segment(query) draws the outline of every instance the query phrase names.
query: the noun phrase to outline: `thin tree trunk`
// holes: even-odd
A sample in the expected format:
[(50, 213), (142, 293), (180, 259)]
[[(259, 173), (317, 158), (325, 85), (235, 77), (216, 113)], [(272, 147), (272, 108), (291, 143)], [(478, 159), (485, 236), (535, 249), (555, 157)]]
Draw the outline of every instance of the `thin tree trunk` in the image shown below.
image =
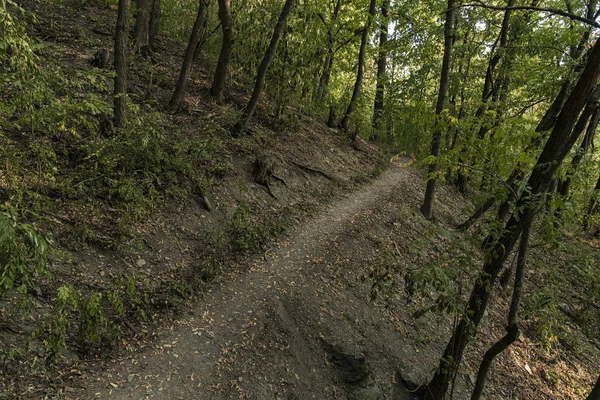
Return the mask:
[(471, 396), (471, 400), (479, 400), (483, 392), (486, 378), (492, 363), (496, 356), (507, 349), (519, 337), (519, 325), (518, 310), (523, 288), (523, 278), (526, 261), (526, 256), (530, 234), (531, 221), (527, 221), (521, 234), (521, 239), (518, 252), (518, 256), (513, 291), (508, 319), (507, 333), (498, 341), (486, 351), (480, 365), (474, 389)]
[(250, 100), (242, 112), (242, 116), (241, 117), (233, 128), (232, 134), (236, 136), (240, 134), (245, 130), (247, 123), (254, 113), (256, 109), (260, 95), (262, 91), (268, 68), (275, 55), (278, 43), (280, 39), (287, 19), (296, 0), (286, 0), (273, 33), (269, 46), (259, 67), (253, 92)]
[[(323, 67), (323, 71), (320, 77), (315, 99), (317, 103), (321, 102), (328, 90), (329, 82), (332, 68), (335, 56), (335, 50), (334, 29), (342, 4), (342, 0), (337, 0), (333, 10), (327, 30), (327, 53)], [(325, 23), (324, 17), (322, 20)]]
[(600, 176), (593, 190), (592, 195), (583, 219), (583, 229), (587, 231), (589, 227), (590, 222), (590, 218), (597, 212), (598, 201), (598, 195), (600, 192)]
[(331, 71), (333, 64), (335, 54), (331, 51), (332, 52), (328, 53), (325, 59), (323, 67), (323, 71), (319, 79), (319, 83), (316, 94), (315, 101), (317, 102), (321, 101), (324, 97), (328, 89), (331, 75)]
[[(469, 217), (466, 221), (458, 226), (457, 229), (464, 231), (468, 230), (477, 219), (479, 218), (492, 207), (496, 200), (496, 197), (490, 197), (476, 210), (474, 214)], [(519, 175), (521, 171), (514, 170), (504, 184), (508, 186), (509, 194), (508, 193), (509, 199), (514, 199), (516, 189), (514, 183), (523, 178)], [(499, 219), (504, 221), (504, 218)]]
[(428, 385), (425, 396), (426, 400), (439, 400), (445, 395), (452, 377), (456, 373), (466, 346), (482, 319), (501, 268), (517, 240), (524, 226), (534, 218), (537, 208), (536, 199), (546, 192), (556, 170), (573, 146), (578, 137), (571, 134), (577, 118), (600, 76), (600, 40), (597, 40), (591, 52), (586, 66), (578, 82), (565, 103), (562, 110), (529, 178), (527, 185), (528, 190), (523, 191), (515, 206), (513, 214), (507, 223), (500, 237), (489, 253), (490, 257), (484, 264), (480, 276), (476, 281), (465, 309), (464, 315), (454, 331), (447, 345), (436, 373)]
[[(538, 124), (536, 128), (535, 132), (542, 133), (554, 127), (556, 120), (565, 100), (569, 94), (572, 88), (571, 82), (568, 78), (563, 83), (559, 92), (554, 100)], [(514, 176), (510, 185), (511, 191), (508, 198), (502, 202), (498, 210), (498, 220), (504, 220), (510, 208), (509, 202), (515, 199), (514, 195), (521, 181), (526, 175), (522, 165), (518, 165), (510, 175), (509, 180)], [(488, 210), (493, 206), (496, 200), (491, 203), (485, 202), (485, 210), (482, 212), (478, 209), (465, 223), (461, 225), (465, 230), (469, 227)], [(524, 151), (528, 153), (532, 152), (541, 146), (545, 135), (541, 135), (528, 146)], [(584, 68), (587, 57), (584, 57), (573, 70), (573, 73), (580, 72)], [(573, 53), (581, 55), (583, 46), (580, 45)], [(484, 242), (488, 242), (489, 237)]]
[(158, 34), (160, 24), (161, 14), (161, 0), (153, 0), (152, 7), (150, 15), (149, 30), (149, 45), (151, 49), (155, 48), (155, 41)]
[[(584, 63), (580, 61), (573, 70), (573, 74), (567, 74), (564, 80), (558, 95), (538, 125), (536, 132), (543, 132), (552, 128), (565, 100), (570, 92), (572, 81), (570, 77), (572, 75), (578, 74), (583, 69)], [(590, 38), (591, 34), (591, 29), (587, 29), (583, 34), (579, 44), (574, 48), (572, 48), (570, 53), (571, 59), (576, 60), (582, 56)], [(596, 10), (595, 9), (598, 2), (597, 0), (593, 0), (588, 3), (588, 6), (586, 12), (586, 18), (593, 19)]]
[(130, 9), (131, 5), (130, 0), (119, 0), (115, 39), (114, 60), (115, 68), (116, 72), (114, 80), (114, 123), (116, 128), (124, 128), (126, 125), (127, 81), (127, 61), (128, 45), (129, 25)]
[[(480, 122), (480, 128), (478, 134), (479, 140), (483, 139), (487, 130), (485, 124), (482, 120), (488, 108), (488, 102), (490, 99), (494, 100), (497, 96), (499, 88), (499, 84), (495, 84), (496, 77), (496, 68), (503, 56), (508, 40), (508, 32), (510, 25), (510, 19), (513, 11), (509, 9), (505, 11), (501, 28), (499, 35), (494, 44), (491, 57), (486, 71), (482, 93), (481, 103), (475, 113), (476, 120)], [(466, 193), (468, 178), (463, 172), (459, 171), (457, 178), (457, 185), (461, 193)], [(512, 8), (513, 0), (509, 0), (507, 6)], [(463, 148), (463, 154), (468, 150)]]
[(142, 54), (147, 54), (149, 43), (149, 0), (136, 0), (137, 8), (136, 21), (134, 33), (135, 40), (136, 52)]
[(335, 107), (332, 103), (329, 108), (329, 112), (328, 116), (327, 125), (329, 128), (335, 128), (336, 126), (336, 118)]
[(383, 114), (384, 104), (385, 84), (386, 80), (387, 52), (388, 31), (389, 27), (389, 12), (390, 0), (384, 0), (381, 9), (381, 22), (380, 27), (379, 50), (377, 65), (376, 90), (375, 94), (373, 120), (373, 127), (375, 131), (375, 140), (381, 131), (381, 122)]
[(591, 145), (600, 117), (600, 109), (597, 104), (591, 105), (589, 104), (581, 115), (575, 128), (574, 129), (580, 133), (584, 130), (586, 122), (587, 126), (586, 132), (578, 151), (574, 156), (571, 163), (571, 171), (570, 175), (566, 177), (564, 181), (559, 182), (558, 190), (560, 195), (565, 197), (568, 196), (573, 175), (579, 166), (583, 158), (586, 154), (590, 145)]
[(196, 19), (188, 43), (184, 59), (176, 88), (168, 104), (167, 109), (171, 112), (176, 113), (181, 107), (185, 92), (185, 88), (188, 77), (191, 72), (197, 53), (196, 49), (206, 32), (205, 29), (208, 12), (208, 5), (205, 0), (200, 0)]
[(591, 392), (586, 399), (587, 400), (600, 400), (600, 376), (599, 376)]
[[(431, 156), (438, 158), (441, 145), (442, 128), (439, 120), (444, 109), (450, 75), (450, 65), (453, 42), (453, 16), (456, 0), (448, 0), (448, 4), (446, 12), (444, 31), (444, 51), (438, 95), (435, 113), (437, 119), (433, 134), (432, 133)], [(437, 179), (435, 175), (438, 169), (437, 161), (428, 165), (428, 178), (424, 201), (420, 209), (425, 218), (430, 220), (433, 219), (433, 204)]]
[(222, 32), (222, 44), (218, 61), (211, 88), (210, 89), (210, 93), (214, 100), (220, 103), (223, 99), (223, 93), (233, 45), (233, 30), (230, 0), (218, 0), (219, 10), (219, 17), (221, 22)]
[[(372, 19), (375, 13), (376, 5), (376, 0), (371, 0), (369, 6), (369, 18), (362, 31), (361, 43), (359, 51), (358, 60), (357, 74), (353, 90), (352, 96), (340, 125), (341, 128), (349, 135), (349, 127), (350, 119), (355, 109), (361, 92), (364, 73), (364, 68), (366, 48), (368, 43), (368, 38)], [(356, 139), (357, 134), (356, 131), (350, 135), (353, 140)]]

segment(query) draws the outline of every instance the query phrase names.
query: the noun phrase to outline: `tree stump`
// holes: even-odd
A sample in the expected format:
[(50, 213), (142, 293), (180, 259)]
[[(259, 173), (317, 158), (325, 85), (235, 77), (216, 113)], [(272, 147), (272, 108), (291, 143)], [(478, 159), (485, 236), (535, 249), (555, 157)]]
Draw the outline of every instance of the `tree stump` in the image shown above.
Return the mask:
[(275, 173), (275, 160), (270, 156), (265, 154), (257, 157), (254, 162), (254, 168), (253, 173), (254, 181), (259, 184), (265, 186), (272, 197), (277, 198), (273, 192), (270, 185), (271, 180)]
[(90, 63), (93, 67), (103, 69), (107, 67), (109, 54), (108, 50), (104, 48), (105, 49), (101, 49), (97, 50), (92, 59)]

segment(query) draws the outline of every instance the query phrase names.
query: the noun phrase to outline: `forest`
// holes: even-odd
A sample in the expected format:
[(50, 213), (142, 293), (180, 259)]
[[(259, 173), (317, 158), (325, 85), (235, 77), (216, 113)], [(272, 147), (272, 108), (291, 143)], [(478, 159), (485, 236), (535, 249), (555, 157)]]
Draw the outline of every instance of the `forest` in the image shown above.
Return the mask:
[[(233, 0), (0, 0), (0, 398), (249, 398), (452, 399), (600, 399), (600, 161), (594, 145), (600, 119), (600, 1), (596, 0)], [(201, 349), (193, 346), (197, 338), (208, 339)], [(252, 324), (240, 315), (255, 315)]]

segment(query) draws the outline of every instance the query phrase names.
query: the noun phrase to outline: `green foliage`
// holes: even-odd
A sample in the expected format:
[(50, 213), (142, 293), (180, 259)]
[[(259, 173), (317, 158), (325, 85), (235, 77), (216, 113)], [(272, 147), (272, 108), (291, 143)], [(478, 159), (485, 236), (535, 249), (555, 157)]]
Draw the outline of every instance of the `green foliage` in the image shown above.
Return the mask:
[(2, 34), (0, 37), (0, 84), (3, 89), (13, 84), (18, 84), (21, 80), (30, 78), (37, 70), (37, 65), (38, 59), (34, 52), (30, 39), (27, 34), (25, 20), (28, 17), (32, 17), (24, 9), (11, 0), (2, 0), (0, 3), (0, 27)]
[(75, 339), (81, 352), (90, 353), (94, 347), (101, 345), (105, 346), (115, 342), (118, 332), (107, 316), (106, 308), (109, 303), (106, 296), (98, 292), (92, 292), (84, 295), (71, 286), (66, 285), (59, 288), (57, 297), (54, 302), (54, 311), (47, 319), (45, 327), (47, 331), (47, 347), (51, 355), (55, 357), (62, 354), (68, 340)]
[(7, 291), (16, 287), (23, 293), (36, 284), (35, 279), (48, 273), (47, 265), (51, 242), (47, 238), (40, 234), (34, 226), (19, 221), (14, 209), (9, 206), (0, 206), (0, 298)]
[[(183, 42), (187, 41), (196, 17), (198, 9), (198, 1), (192, 0), (161, 0), (161, 12), (162, 10), (160, 25), (161, 31), (166, 33), (170, 36)], [(216, 10), (216, 1), (211, 9)]]
[(527, 300), (525, 307), (525, 317), (532, 320), (532, 326), (536, 336), (546, 350), (550, 350), (554, 346), (558, 345), (558, 335), (560, 334), (561, 324), (559, 317), (556, 292), (549, 288), (547, 288), (536, 293)]
[[(464, 306), (464, 302), (461, 296), (461, 290), (462, 284), (458, 278), (460, 273), (469, 262), (466, 258), (451, 259), (451, 263), (427, 263), (422, 267), (407, 273), (405, 277), (405, 288), (409, 301), (414, 295), (418, 293), (432, 300), (433, 304), (419, 310), (414, 313), (415, 318), (421, 317), (431, 312), (448, 314), (452, 315), (458, 313)], [(453, 263), (464, 264), (463, 267), (459, 267)]]
[(187, 179), (198, 181), (209, 177), (221, 175), (231, 169), (232, 165), (224, 149), (221, 141), (210, 138), (193, 138), (181, 141), (183, 133), (172, 136), (165, 135), (160, 114), (154, 114), (147, 118), (141, 117), (131, 122), (127, 129), (106, 140), (91, 142), (80, 150), (82, 159), (78, 168), (79, 182), (73, 186), (71, 196), (84, 198), (89, 196), (103, 198), (116, 205), (122, 206), (126, 212), (125, 219), (139, 219), (146, 216), (157, 204), (168, 196), (178, 193), (185, 184)]
[(72, 317), (78, 310), (79, 304), (79, 295), (74, 288), (68, 285), (59, 287), (57, 296), (55, 300), (55, 308), (53, 313), (47, 316), (45, 327), (48, 331), (48, 336), (45, 342), (48, 350), (53, 357), (59, 356), (64, 348), (68, 335), (71, 331)]
[(571, 266), (574, 273), (573, 279), (583, 285), (583, 291), (586, 295), (581, 297), (581, 310), (577, 312), (575, 321), (583, 330), (586, 335), (594, 340), (598, 335), (598, 331), (597, 308), (600, 303), (600, 267), (596, 259), (592, 256), (588, 254), (584, 254), (576, 263)]
[(121, 334), (120, 327), (121, 321), (126, 315), (136, 320), (146, 320), (151, 306), (151, 297), (148, 287), (148, 281), (139, 279), (134, 273), (118, 277), (114, 290), (109, 292), (92, 291), (85, 293), (69, 285), (64, 285), (59, 288), (51, 311), (36, 334), (43, 338), (49, 355), (54, 358), (60, 356), (71, 340), (77, 343), (78, 350), (84, 354), (94, 353), (114, 344)]
[(3, 0), (0, 6), (0, 24), (4, 34), (0, 40), (0, 96), (0, 131), (9, 130), (26, 130), (32, 133), (39, 131), (52, 135), (59, 135), (64, 132), (79, 136), (82, 129), (89, 130), (97, 129), (99, 116), (110, 114), (111, 110), (107, 103), (99, 94), (108, 89), (109, 78), (113, 77), (112, 72), (98, 69), (66, 71), (54, 61), (42, 60), (47, 64), (42, 68), (37, 67), (43, 62), (38, 54), (48, 49), (34, 41), (27, 35), (25, 18), (28, 14), (10, 0)]
[(120, 287), (123, 294), (124, 299), (126, 299), (128, 305), (131, 310), (137, 314), (139, 319), (146, 320), (148, 316), (148, 311), (150, 303), (150, 296), (148, 290), (149, 282), (147, 279), (143, 280), (139, 280), (135, 274), (129, 274), (117, 282), (117, 287)]

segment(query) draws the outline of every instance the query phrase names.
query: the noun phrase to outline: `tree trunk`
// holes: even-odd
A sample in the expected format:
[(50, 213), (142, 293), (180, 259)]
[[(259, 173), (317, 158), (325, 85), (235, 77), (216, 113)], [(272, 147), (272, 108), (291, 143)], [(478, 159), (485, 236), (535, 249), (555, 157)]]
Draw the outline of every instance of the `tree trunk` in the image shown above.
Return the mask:
[(581, 115), (574, 129), (581, 135), (587, 123), (587, 129), (584, 137), (578, 151), (574, 156), (571, 163), (571, 170), (570, 175), (566, 177), (564, 181), (559, 182), (558, 192), (562, 196), (566, 197), (569, 193), (572, 176), (576, 171), (592, 142), (600, 117), (600, 109), (596, 103), (594, 100), (591, 105), (589, 101), (584, 111)]
[[(556, 120), (565, 100), (569, 94), (572, 87), (571, 82), (568, 78), (563, 83), (559, 92), (554, 100), (538, 124), (536, 128), (535, 132), (542, 133), (554, 127)], [(508, 198), (501, 203), (498, 214), (498, 220), (504, 220), (510, 208), (509, 202), (515, 199), (514, 194), (518, 187), (521, 181), (526, 175), (522, 165), (518, 165), (513, 171), (506, 182), (509, 186), (511, 191)], [(466, 230), (481, 216), (495, 204), (495, 198), (491, 203), (485, 202), (485, 209), (481, 213), (479, 208), (465, 223), (460, 226)], [(525, 150), (528, 154), (540, 147), (546, 135), (541, 135), (530, 144)], [(574, 75), (577, 71), (581, 72), (588, 57), (584, 57), (573, 70)], [(575, 50), (575, 55), (581, 55), (583, 46), (581, 45)]]
[(519, 326), (518, 309), (523, 289), (523, 278), (526, 261), (526, 256), (530, 234), (532, 220), (525, 222), (522, 233), (518, 252), (518, 256), (513, 291), (508, 319), (507, 333), (491, 347), (485, 353), (479, 368), (477, 377), (471, 400), (479, 400), (483, 392), (486, 378), (492, 363), (496, 356), (507, 349), (519, 337)]
[[(570, 54), (571, 58), (578, 61), (570, 73), (564, 81), (556, 97), (538, 124), (536, 128), (535, 132), (542, 133), (552, 129), (567, 97), (570, 93), (572, 88), (572, 81), (570, 76), (579, 74), (583, 70), (589, 55), (582, 56), (589, 40), (592, 31), (589, 29), (584, 32), (578, 45), (570, 50)], [(515, 199), (515, 194), (521, 181), (526, 175), (522, 165), (518, 165), (513, 171), (510, 176), (515, 176), (512, 184), (507, 181), (511, 190), (507, 199), (503, 201), (498, 210), (498, 220), (503, 221), (510, 209), (510, 202)], [(482, 213), (478, 211), (472, 216), (461, 226), (466, 225), (470, 226), (494, 204), (495, 200), (493, 202), (485, 204), (486, 208)], [(524, 150), (531, 153), (542, 145), (545, 135), (541, 135)], [(592, 0), (588, 5), (585, 17), (589, 19), (593, 18), (598, 0)], [(489, 237), (483, 242), (489, 242)], [(584, 217), (584, 227), (586, 223)]]
[(114, 59), (116, 74), (114, 80), (114, 123), (116, 128), (124, 128), (126, 125), (127, 69), (128, 38), (129, 32), (130, 0), (119, 0), (117, 21), (115, 38)]
[(153, 0), (152, 5), (150, 16), (149, 29), (149, 44), (150, 48), (155, 48), (155, 41), (158, 34), (161, 16), (161, 0)]
[(286, 0), (273, 33), (269, 46), (259, 67), (252, 96), (247, 105), (244, 109), (241, 117), (233, 128), (232, 133), (235, 136), (241, 134), (246, 128), (247, 123), (254, 113), (256, 109), (260, 95), (262, 91), (268, 68), (275, 55), (278, 43), (280, 39), (287, 19), (296, 0)]
[[(335, 56), (335, 50), (334, 29), (342, 4), (342, 0), (337, 0), (332, 13), (327, 31), (327, 54), (324, 63), (322, 72), (314, 101), (318, 103), (322, 101), (328, 89), (331, 72)], [(323, 22), (325, 23), (324, 17)]]
[[(375, 13), (376, 5), (376, 0), (371, 0), (369, 6), (369, 18), (362, 31), (361, 43), (359, 52), (358, 61), (357, 74), (353, 90), (352, 96), (344, 116), (339, 126), (347, 133), (349, 133), (349, 128), (350, 118), (356, 107), (361, 91), (364, 74), (364, 68), (366, 48), (368, 43), (368, 38), (372, 19)], [(356, 139), (357, 134), (356, 131), (350, 135), (353, 140)]]
[[(466, 221), (458, 226), (457, 229), (464, 231), (468, 230), (477, 219), (479, 218), (493, 206), (496, 200), (495, 195), (486, 200), (482, 205), (478, 207), (474, 214), (469, 217)], [(508, 199), (514, 199), (515, 195), (515, 182), (520, 180), (522, 177), (519, 170), (514, 170), (509, 178), (505, 181), (505, 185), (507, 185), (509, 191), (508, 195)], [(498, 219), (504, 221), (504, 217)], [(508, 204), (508, 200), (506, 202), (502, 204)]]
[(377, 63), (377, 69), (376, 88), (374, 104), (373, 123), (373, 127), (375, 131), (375, 140), (380, 133), (381, 127), (381, 120), (383, 115), (385, 87), (387, 58), (387, 47), (386, 49), (388, 38), (389, 12), (390, 0), (384, 0), (381, 9), (381, 17), (379, 45), (379, 51)]
[[(439, 120), (444, 109), (450, 75), (450, 65), (453, 42), (453, 14), (455, 11), (455, 7), (456, 0), (448, 0), (448, 6), (446, 12), (444, 32), (445, 39), (444, 42), (444, 51), (438, 95), (435, 113), (437, 118), (436, 125), (432, 134), (431, 155), (437, 158), (439, 155), (441, 144), (442, 127)], [(428, 178), (424, 201), (421, 207), (421, 211), (425, 218), (430, 220), (433, 219), (433, 204), (437, 179), (435, 175), (438, 169), (437, 162), (433, 162), (428, 165)]]
[[(482, 120), (488, 108), (488, 103), (490, 99), (496, 99), (500, 85), (495, 84), (497, 78), (496, 69), (504, 54), (504, 50), (508, 41), (508, 33), (512, 11), (509, 9), (505, 11), (501, 28), (499, 35), (494, 44), (492, 50), (493, 55), (491, 57), (486, 71), (482, 93), (481, 103), (475, 113), (476, 120), (480, 122), (480, 128), (478, 132), (479, 140), (483, 139), (488, 129), (485, 128), (485, 124)], [(464, 173), (459, 172), (457, 179), (457, 184), (461, 193), (466, 193), (468, 179)], [(508, 0), (507, 7), (513, 6), (513, 0)], [(462, 154), (468, 149), (463, 148)]]
[[(558, 95), (538, 125), (536, 132), (543, 132), (552, 128), (565, 100), (571, 88), (572, 81), (570, 77), (572, 74), (567, 74), (564, 80)], [(583, 34), (581, 39), (577, 47), (571, 49), (570, 55), (572, 60), (577, 60), (582, 56), (591, 35), (591, 29), (587, 29)], [(593, 19), (594, 17), (597, 0), (593, 0), (588, 3), (586, 14), (586, 18)], [(579, 61), (573, 70), (573, 74), (573, 75), (578, 74), (583, 69), (584, 63)]]
[(577, 118), (600, 76), (600, 40), (597, 40), (591, 52), (586, 66), (578, 82), (568, 98), (540, 155), (527, 183), (528, 190), (523, 191), (515, 206), (513, 214), (507, 223), (500, 237), (489, 252), (489, 259), (484, 264), (480, 276), (476, 281), (465, 309), (464, 315), (452, 334), (442, 357), (437, 371), (427, 387), (425, 400), (441, 399), (447, 391), (451, 377), (456, 373), (466, 346), (479, 324), (487, 307), (496, 280), (504, 262), (512, 249), (523, 228), (536, 214), (538, 198), (545, 193), (556, 170), (578, 138), (571, 134)]
[(196, 49), (205, 34), (205, 24), (208, 14), (208, 5), (205, 0), (200, 0), (197, 16), (188, 43), (184, 59), (175, 91), (172, 96), (167, 107), (168, 111), (175, 113), (181, 108), (185, 92), (185, 86), (189, 75), (192, 69), (193, 64), (197, 55)]
[(335, 128), (336, 126), (336, 116), (335, 107), (332, 103), (329, 108), (329, 112), (328, 116), (327, 125), (329, 128)]
[(591, 392), (586, 399), (587, 400), (600, 400), (600, 376), (599, 376)]
[(231, 0), (218, 0), (219, 10), (219, 16), (222, 28), (222, 44), (218, 61), (211, 88), (210, 89), (210, 93), (214, 100), (220, 103), (223, 99), (223, 92), (233, 46), (233, 31), (232, 18), (230, 4)]
[(597, 211), (598, 199), (598, 195), (600, 192), (600, 176), (593, 190), (592, 195), (585, 214), (583, 220), (583, 229), (587, 231), (589, 227), (590, 219)]
[(136, 20), (134, 35), (135, 38), (136, 52), (142, 54), (147, 54), (149, 43), (149, 0), (136, 0), (137, 9)]

